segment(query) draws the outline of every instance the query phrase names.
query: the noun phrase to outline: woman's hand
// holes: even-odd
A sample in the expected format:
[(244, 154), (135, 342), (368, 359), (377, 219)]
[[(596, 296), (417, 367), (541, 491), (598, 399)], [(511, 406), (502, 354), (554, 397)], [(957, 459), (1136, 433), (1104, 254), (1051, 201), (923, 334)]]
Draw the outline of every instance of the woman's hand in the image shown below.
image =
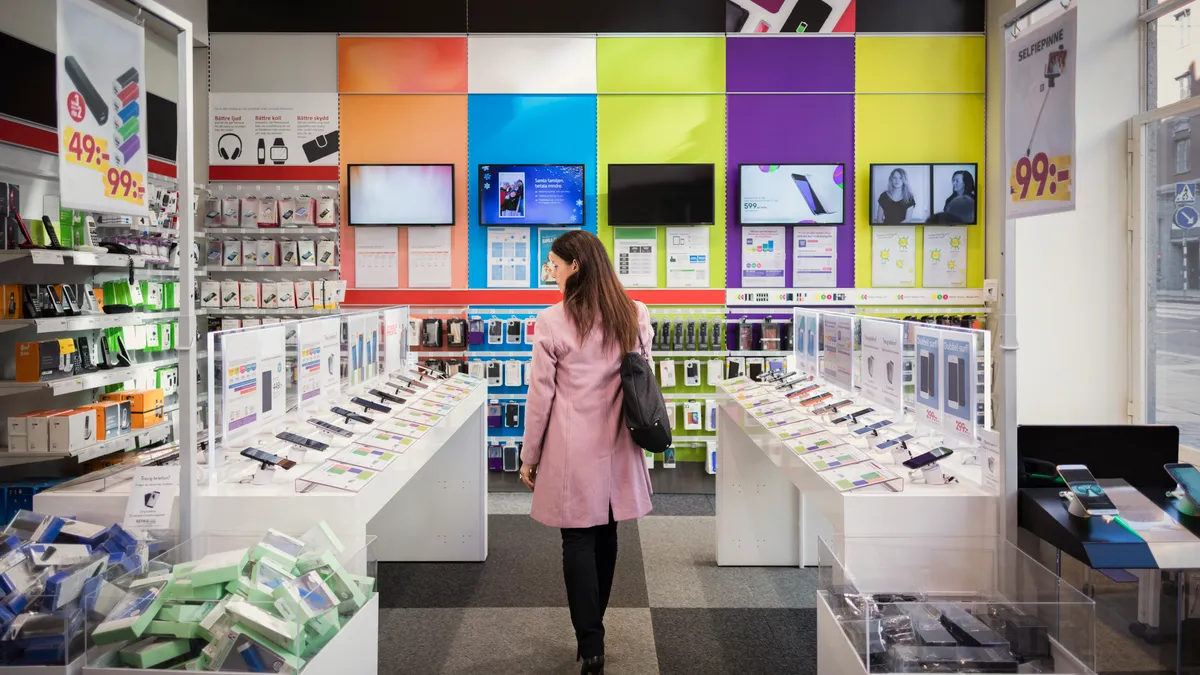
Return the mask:
[(520, 468), (520, 477), (523, 483), (532, 491), (535, 489), (536, 476), (537, 470), (537, 465), (525, 464)]

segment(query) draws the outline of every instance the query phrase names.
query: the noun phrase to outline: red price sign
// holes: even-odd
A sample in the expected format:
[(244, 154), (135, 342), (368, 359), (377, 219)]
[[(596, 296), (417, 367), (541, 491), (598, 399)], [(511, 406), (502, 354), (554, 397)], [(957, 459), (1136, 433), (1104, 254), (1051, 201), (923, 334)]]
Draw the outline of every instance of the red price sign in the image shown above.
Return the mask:
[(1050, 158), (1043, 151), (1019, 159), (1012, 165), (1010, 172), (1010, 194), (1013, 202), (1022, 203), (1036, 201), (1070, 201), (1073, 176), (1071, 165), (1071, 155)]
[(145, 191), (142, 175), (138, 174), (111, 165), (104, 175), (104, 182), (106, 190), (106, 196), (137, 204), (142, 204)]
[(98, 139), (89, 134), (68, 127), (64, 130), (63, 141), (65, 150), (64, 155), (68, 162), (79, 165), (101, 170), (109, 159), (106, 140)]

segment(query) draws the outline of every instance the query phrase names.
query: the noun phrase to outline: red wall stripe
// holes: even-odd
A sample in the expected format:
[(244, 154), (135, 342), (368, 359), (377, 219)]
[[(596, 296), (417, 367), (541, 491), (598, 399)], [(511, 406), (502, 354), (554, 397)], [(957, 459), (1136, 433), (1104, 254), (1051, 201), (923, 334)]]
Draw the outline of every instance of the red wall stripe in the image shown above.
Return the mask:
[[(349, 289), (346, 295), (345, 305), (381, 306), (402, 304), (452, 306), (481, 305), (549, 305), (559, 302), (563, 296), (556, 290), (488, 289)], [(725, 301), (725, 289), (630, 289), (630, 296), (649, 305), (723, 305)]]
[(177, 177), (177, 169), (175, 164), (152, 158), (148, 158), (148, 169), (151, 173), (155, 173), (173, 178)]
[(339, 166), (210, 166), (209, 171), (209, 181), (326, 181), (335, 182), (339, 180)]
[(37, 150), (54, 154), (58, 152), (56, 131), (0, 117), (0, 141)]

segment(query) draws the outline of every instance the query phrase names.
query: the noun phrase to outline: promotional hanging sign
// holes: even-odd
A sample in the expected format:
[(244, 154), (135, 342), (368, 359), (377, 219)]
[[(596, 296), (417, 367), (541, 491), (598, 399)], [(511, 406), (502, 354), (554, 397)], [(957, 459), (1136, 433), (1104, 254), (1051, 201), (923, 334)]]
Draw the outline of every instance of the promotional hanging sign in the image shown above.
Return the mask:
[(969, 442), (975, 442), (976, 416), (976, 373), (975, 340), (972, 334), (943, 331), (942, 341), (944, 394), (940, 397), (944, 404), (943, 428), (947, 434)]
[(868, 400), (901, 416), (904, 412), (903, 393), (903, 342), (904, 326), (900, 322), (863, 318), (861, 322), (862, 361), (863, 369), (861, 381), (863, 394)]
[(1006, 165), (1008, 172), (1009, 195), (1006, 204), (1006, 218), (1016, 218), (1075, 210), (1073, 174), (1075, 170), (1076, 133), (1075, 116), (1077, 49), (1077, 8), (1073, 6), (1060, 14), (1021, 32), (1008, 43), (1006, 53), (1005, 111)]
[(175, 499), (178, 494), (180, 481), (180, 466), (144, 466), (135, 469), (122, 524), (124, 528), (140, 530), (165, 530), (171, 528), (171, 520)]
[(940, 384), (939, 372), (941, 368), (941, 331), (936, 329), (917, 327), (915, 331), (916, 354), (914, 368), (916, 422), (925, 427), (942, 428), (942, 388)]
[(338, 95), (333, 93), (210, 93), (209, 110), (209, 166), (279, 167), (284, 166), (337, 166), (339, 162), (339, 136)]
[(68, 208), (138, 216), (148, 214), (145, 181), (148, 172), (144, 43), (144, 28), (86, 0), (57, 0), (57, 108), (61, 205)]

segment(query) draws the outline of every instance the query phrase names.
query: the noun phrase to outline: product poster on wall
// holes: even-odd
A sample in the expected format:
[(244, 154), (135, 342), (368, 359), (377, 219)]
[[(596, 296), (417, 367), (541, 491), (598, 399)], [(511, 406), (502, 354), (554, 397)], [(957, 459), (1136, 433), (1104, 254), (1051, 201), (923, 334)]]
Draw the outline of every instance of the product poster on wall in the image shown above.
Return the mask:
[(854, 325), (855, 317), (831, 313), (823, 313), (820, 315), (823, 352), (823, 360), (821, 364), (821, 373), (825, 380), (838, 386), (847, 391), (852, 391), (854, 387)]
[[(434, 226), (408, 228), (408, 284), (410, 288), (448, 288), (452, 286), (451, 265), (451, 246), (452, 236), (451, 227)], [(356, 247), (358, 234), (372, 228), (362, 228), (356, 232)]]
[(962, 287), (966, 286), (967, 247), (968, 227), (948, 227), (928, 225), (924, 227), (923, 264), (922, 286), (929, 288), (939, 288)]
[(666, 283), (668, 288), (709, 287), (709, 233), (706, 228), (683, 227), (666, 227), (665, 231), (666, 249)]
[(786, 287), (785, 269), (786, 265), (786, 243), (785, 228), (781, 226), (774, 227), (743, 227), (741, 236), (742, 240), (742, 266), (741, 279), (743, 287)]
[[(148, 211), (145, 184), (148, 171), (144, 51), (145, 40), (143, 27), (85, 0), (57, 0), (57, 109), (61, 206), (72, 208), (130, 215), (146, 215)], [(9, 91), (6, 96), (25, 96), (24, 92)], [(23, 67), (13, 62), (12, 68)]]
[(848, 12), (852, 12), (852, 0), (821, 0), (814, 2), (806, 0), (727, 0), (725, 18), (726, 22), (725, 31), (729, 33), (831, 33)]
[(975, 373), (976, 369), (974, 337), (964, 333), (960, 338), (952, 331), (944, 331), (942, 338), (944, 385), (943, 429), (949, 434), (972, 443), (975, 439), (976, 407), (975, 402), (976, 398)]
[(912, 226), (899, 226), (895, 227), (871, 227), (872, 239), (872, 287), (915, 287), (916, 248), (915, 235), (916, 228)]
[(380, 227), (378, 228), (360, 228), (354, 231), (355, 285), (362, 288), (396, 288), (398, 281), (398, 274), (399, 259), (397, 227)]
[(497, 288), (529, 288), (531, 284), (530, 279), (531, 240), (530, 227), (496, 227), (487, 229), (488, 259), (488, 287)]
[(903, 393), (903, 324), (898, 322), (863, 318), (861, 324), (862, 367), (861, 382), (864, 396), (875, 404), (889, 409), (902, 417), (904, 412)]
[(916, 352), (915, 357), (915, 401), (916, 419), (919, 424), (930, 427), (941, 428), (942, 422), (941, 390), (939, 379), (941, 348), (941, 330), (917, 327), (915, 331)]
[(222, 93), (214, 92), (209, 95), (209, 161), (211, 166), (335, 166), (339, 165), (338, 95), (334, 93)]
[(297, 347), (299, 351), (298, 386), (301, 404), (335, 394), (340, 390), (340, 321), (336, 316), (317, 320), (302, 322), (298, 325), (297, 338)]
[(613, 230), (614, 244), (614, 254), (618, 276), (625, 287), (657, 287), (657, 228), (620, 227)]
[(566, 232), (576, 228), (548, 228), (544, 227), (538, 229), (538, 275), (537, 284), (539, 288), (557, 288), (555, 279), (554, 270), (549, 258), (550, 251), (556, 239)]
[(809, 288), (836, 287), (837, 251), (837, 228), (832, 226), (795, 226), (793, 230), (793, 276), (792, 287), (797, 288)]
[(1005, 111), (1006, 165), (1008, 172), (1009, 195), (1006, 204), (1006, 218), (1016, 218), (1072, 210), (1075, 206), (1073, 177), (1076, 140), (1075, 113), (1077, 52), (1077, 9), (1073, 2), (1069, 9), (1030, 28), (1023, 30), (1008, 43), (1006, 51)]

